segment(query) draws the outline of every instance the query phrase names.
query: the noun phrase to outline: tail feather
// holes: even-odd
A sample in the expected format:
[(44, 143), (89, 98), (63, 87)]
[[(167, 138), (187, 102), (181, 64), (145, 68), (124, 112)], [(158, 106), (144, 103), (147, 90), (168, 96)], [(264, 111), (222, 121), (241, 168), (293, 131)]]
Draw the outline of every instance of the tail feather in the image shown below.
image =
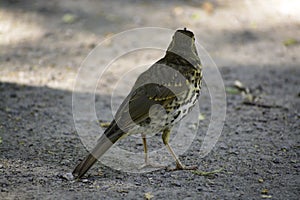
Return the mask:
[(89, 154), (83, 161), (78, 164), (72, 173), (74, 177), (79, 179), (80, 178), (86, 173), (97, 160), (92, 154)]
[(72, 173), (75, 178), (81, 178), (92, 166), (114, 143), (123, 135), (123, 131), (122, 131), (115, 126), (111, 125), (99, 139), (96, 146), (94, 148), (85, 158), (84, 160), (79, 163), (73, 171)]

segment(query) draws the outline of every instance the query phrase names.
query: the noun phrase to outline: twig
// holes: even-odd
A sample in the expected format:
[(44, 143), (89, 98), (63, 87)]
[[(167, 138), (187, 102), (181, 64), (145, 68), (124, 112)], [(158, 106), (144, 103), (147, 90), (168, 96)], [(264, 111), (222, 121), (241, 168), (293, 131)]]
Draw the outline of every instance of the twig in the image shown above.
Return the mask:
[(197, 175), (203, 176), (207, 176), (215, 174), (220, 172), (224, 169), (222, 168), (219, 169), (207, 172), (202, 171), (198, 170), (194, 170), (191, 172)]
[(267, 109), (274, 108), (282, 108), (286, 109), (285, 107), (278, 105), (270, 105), (254, 102), (244, 101), (243, 103), (244, 105), (255, 106), (265, 108), (269, 108)]

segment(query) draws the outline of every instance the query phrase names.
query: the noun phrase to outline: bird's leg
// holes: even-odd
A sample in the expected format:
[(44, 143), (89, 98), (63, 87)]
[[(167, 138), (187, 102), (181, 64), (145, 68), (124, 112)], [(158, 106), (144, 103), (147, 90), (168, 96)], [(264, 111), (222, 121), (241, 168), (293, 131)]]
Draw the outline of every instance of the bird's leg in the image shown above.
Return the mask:
[(170, 133), (170, 129), (168, 128), (164, 130), (162, 136), (163, 143), (164, 143), (174, 159), (175, 159), (176, 164), (176, 168), (173, 170), (193, 170), (197, 168), (197, 166), (193, 166), (189, 167), (185, 166), (181, 163), (179, 159), (169, 144)]
[(146, 136), (145, 134), (141, 134), (142, 136), (144, 151), (144, 155), (145, 163), (139, 168), (143, 169), (142, 168), (150, 167), (157, 168), (161, 168), (166, 167), (158, 164), (154, 164), (150, 162), (149, 163), (148, 154), (148, 150), (147, 145)]
[(148, 152), (146, 138), (144, 134), (142, 134), (143, 145), (144, 149), (145, 163), (146, 166), (148, 163)]
[(175, 159), (176, 165), (176, 169), (183, 169), (184, 167), (169, 144), (170, 133), (170, 129), (166, 129), (163, 131), (162, 138), (163, 142), (166, 146), (169, 151), (174, 159)]

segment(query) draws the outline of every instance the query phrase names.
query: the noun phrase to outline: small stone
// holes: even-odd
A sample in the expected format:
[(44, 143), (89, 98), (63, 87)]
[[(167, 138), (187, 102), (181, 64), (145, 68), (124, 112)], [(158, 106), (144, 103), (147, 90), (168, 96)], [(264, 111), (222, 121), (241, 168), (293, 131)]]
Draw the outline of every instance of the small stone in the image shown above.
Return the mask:
[(11, 98), (16, 98), (17, 96), (17, 94), (15, 93), (13, 93), (11, 94), (10, 95)]
[(263, 183), (265, 181), (261, 178), (259, 178), (258, 181), (259, 183)]
[(279, 164), (280, 162), (281, 161), (277, 158), (275, 158), (272, 160), (274, 164)]
[(60, 176), (60, 177), (64, 179), (69, 181), (74, 180), (74, 175), (73, 177), (72, 173), (65, 173)]
[(139, 182), (135, 182), (136, 187), (137, 186), (140, 186), (142, 184)]
[(172, 185), (179, 187), (181, 187), (181, 184), (178, 182), (173, 182)]
[(88, 182), (88, 179), (82, 179), (81, 182), (86, 183)]

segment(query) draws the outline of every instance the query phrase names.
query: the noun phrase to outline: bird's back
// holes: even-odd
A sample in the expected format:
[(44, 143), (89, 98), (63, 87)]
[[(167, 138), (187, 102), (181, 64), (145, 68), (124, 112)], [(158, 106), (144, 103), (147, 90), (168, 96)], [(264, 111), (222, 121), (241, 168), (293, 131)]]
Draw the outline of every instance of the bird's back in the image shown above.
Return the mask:
[(160, 131), (167, 126), (171, 126), (185, 116), (195, 104), (200, 92), (201, 82), (202, 77), (200, 60), (195, 56), (195, 58), (190, 58), (192, 63), (178, 55), (167, 53), (166, 56), (154, 64), (146, 71), (139, 76), (130, 93), (120, 106), (115, 116), (115, 120), (119, 127), (125, 132), (129, 134), (133, 134), (140, 133), (141, 129), (137, 129), (137, 125), (144, 127), (144, 130), (149, 130), (153, 133)]

